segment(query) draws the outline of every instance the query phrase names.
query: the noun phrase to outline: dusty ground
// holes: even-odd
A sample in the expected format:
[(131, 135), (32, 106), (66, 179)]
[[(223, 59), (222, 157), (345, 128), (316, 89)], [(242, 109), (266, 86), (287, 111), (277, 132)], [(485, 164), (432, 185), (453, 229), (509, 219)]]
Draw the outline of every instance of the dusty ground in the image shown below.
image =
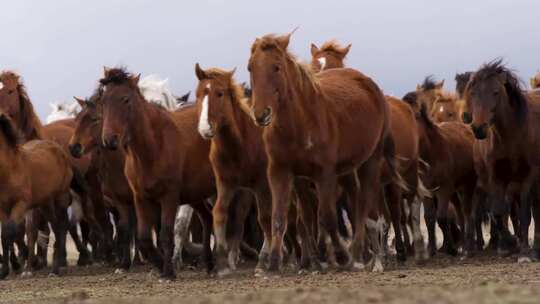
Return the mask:
[(112, 270), (103, 266), (94, 266), (86, 268), (70, 267), (64, 270), (64, 276), (60, 278), (47, 278), (47, 272), (43, 271), (30, 279), (24, 279), (13, 275), (0, 283), (0, 303), (78, 303), (80, 298), (90, 298), (85, 303), (250, 303), (313, 303), (318, 302), (387, 303), (540, 303), (540, 274), (539, 263), (518, 265), (513, 258), (504, 259), (491, 256), (481, 256), (464, 262), (454, 258), (439, 257), (420, 267), (412, 263), (399, 266), (391, 262), (384, 274), (337, 272), (330, 272), (326, 274), (298, 276), (293, 270), (287, 270), (281, 278), (254, 278), (251, 268), (242, 269), (235, 277), (224, 279), (211, 278), (202, 272), (186, 271), (179, 273), (177, 281), (170, 283), (159, 283), (155, 275), (150, 274), (147, 267), (140, 267), (127, 274), (113, 274)]

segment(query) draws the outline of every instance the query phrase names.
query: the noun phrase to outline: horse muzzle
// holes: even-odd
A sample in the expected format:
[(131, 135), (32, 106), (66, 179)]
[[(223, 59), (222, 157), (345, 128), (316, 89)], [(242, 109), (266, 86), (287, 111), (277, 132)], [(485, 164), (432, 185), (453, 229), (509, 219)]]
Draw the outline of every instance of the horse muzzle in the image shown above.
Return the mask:
[(107, 149), (114, 151), (118, 149), (119, 143), (119, 139), (118, 135), (113, 135), (103, 140), (103, 146)]
[(476, 139), (481, 140), (486, 139), (487, 137), (488, 129), (488, 125), (487, 123), (483, 123), (479, 125), (471, 125), (471, 128), (473, 132)]
[(273, 113), (271, 108), (270, 107), (266, 107), (263, 111), (261, 115), (254, 115), (255, 117), (255, 121), (257, 125), (264, 127), (264, 126), (268, 126), (271, 122)]
[(82, 157), (83, 152), (83, 148), (81, 144), (79, 143), (75, 143), (77, 144), (73, 144), (69, 145), (69, 149), (70, 153), (73, 157), (78, 158)]

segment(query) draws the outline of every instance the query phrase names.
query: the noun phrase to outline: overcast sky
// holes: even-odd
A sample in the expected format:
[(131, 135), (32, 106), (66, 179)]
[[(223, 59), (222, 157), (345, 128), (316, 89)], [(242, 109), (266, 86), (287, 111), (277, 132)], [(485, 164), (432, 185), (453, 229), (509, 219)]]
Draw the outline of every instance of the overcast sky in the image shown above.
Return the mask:
[(102, 66), (126, 65), (130, 71), (145, 75), (156, 73), (169, 79), (173, 92), (179, 95), (193, 89), (196, 83), (193, 66), (197, 61), (204, 67), (237, 68), (237, 80), (242, 81), (248, 79), (246, 68), (250, 46), (256, 37), (269, 33), (285, 33), (299, 26), (290, 43), (290, 49), (303, 60), (310, 60), (309, 43), (314, 42), (318, 45), (333, 37), (343, 43), (352, 43), (347, 64), (373, 77), (385, 92), (400, 96), (410, 90), (428, 74), (433, 74), (439, 79), (446, 79), (447, 86), (453, 89), (453, 79), (456, 72), (478, 68), (480, 64), (500, 56), (514, 69), (527, 84), (529, 78), (540, 66), (540, 41), (539, 30), (540, 0), (509, 1), (505, 0), (474, 1), (470, 0), (437, 1), (419, 0), (336, 1), (300, 0), (243, 0), (149, 1), (137, 0), (65, 0), (43, 1), (18, 0), (2, 2), (0, 9), (0, 69), (13, 69), (23, 76), (32, 100), (43, 118), (50, 112), (49, 102), (69, 99), (73, 96), (88, 96), (102, 73)]

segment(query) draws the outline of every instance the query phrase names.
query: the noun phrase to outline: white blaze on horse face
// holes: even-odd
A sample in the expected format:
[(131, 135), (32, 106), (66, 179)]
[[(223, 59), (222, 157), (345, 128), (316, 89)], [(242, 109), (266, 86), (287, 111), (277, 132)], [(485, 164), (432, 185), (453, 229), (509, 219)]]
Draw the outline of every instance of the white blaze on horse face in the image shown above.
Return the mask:
[(0, 90), (3, 89), (4, 85), (1, 81), (0, 84)]
[(322, 57), (318, 58), (318, 60), (321, 66), (321, 70), (325, 70), (324, 69), (326, 65), (326, 59), (325, 57)]
[(445, 106), (441, 105), (439, 110), (441, 113), (444, 112), (444, 107)]
[[(199, 120), (198, 127), (199, 132), (203, 137), (209, 135), (210, 131), (211, 133), (211, 128), (208, 119), (208, 94), (205, 94), (203, 98), (202, 105), (201, 115)], [(207, 89), (210, 89), (210, 85), (209, 82), (206, 86)]]

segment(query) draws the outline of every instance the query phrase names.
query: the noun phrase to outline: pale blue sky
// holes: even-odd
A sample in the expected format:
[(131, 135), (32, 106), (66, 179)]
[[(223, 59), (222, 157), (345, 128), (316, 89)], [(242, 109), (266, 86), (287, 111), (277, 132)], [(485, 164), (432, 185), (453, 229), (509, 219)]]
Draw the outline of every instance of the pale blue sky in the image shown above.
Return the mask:
[(22, 74), (32, 99), (43, 119), (50, 110), (47, 103), (58, 100), (70, 100), (72, 95), (83, 96), (89, 95), (101, 75), (103, 66), (126, 65), (130, 70), (144, 75), (155, 73), (168, 78), (174, 93), (181, 94), (193, 89), (196, 79), (193, 71), (195, 62), (200, 62), (203, 67), (237, 68), (237, 80), (242, 81), (248, 79), (246, 68), (250, 45), (256, 37), (269, 33), (285, 33), (299, 26), (289, 46), (302, 60), (309, 60), (309, 45), (312, 41), (319, 45), (326, 40), (334, 38), (343, 43), (353, 43), (347, 64), (373, 77), (385, 91), (399, 96), (412, 89), (429, 73), (447, 81), (451, 89), (455, 72), (477, 68), (482, 63), (501, 55), (527, 84), (528, 79), (540, 66), (540, 39), (538, 35), (540, 8), (540, 1), (476, 0), (431, 1), (425, 0), (332, 1), (300, 0), (290, 1), (270, 0), (261, 1), (237, 0), (160, 1), (140, 0), (66, 0), (44, 1), (17, 0), (3, 1), (0, 10), (0, 69), (13, 69)]

